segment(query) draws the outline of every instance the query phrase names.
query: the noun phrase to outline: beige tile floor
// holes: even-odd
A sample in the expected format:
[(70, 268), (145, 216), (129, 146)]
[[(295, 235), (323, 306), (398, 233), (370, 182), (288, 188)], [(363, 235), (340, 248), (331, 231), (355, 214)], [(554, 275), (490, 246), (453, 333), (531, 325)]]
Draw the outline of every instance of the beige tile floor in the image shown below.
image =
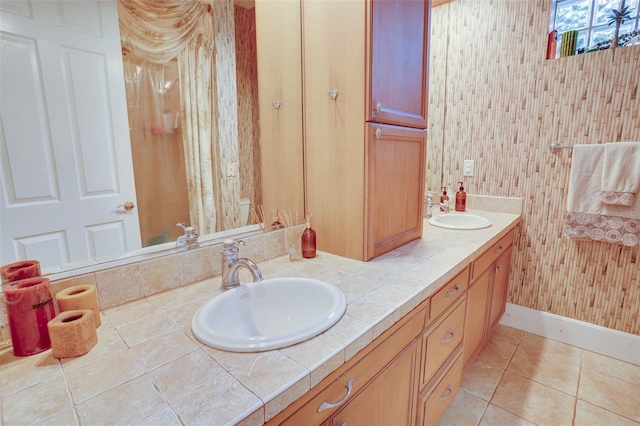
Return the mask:
[(620, 361), (585, 350), (505, 326), (499, 325), (495, 333), (463, 377), (461, 387), (439, 424), (443, 426), (456, 425), (554, 425), (592, 425), (613, 426), (640, 425), (640, 366)]

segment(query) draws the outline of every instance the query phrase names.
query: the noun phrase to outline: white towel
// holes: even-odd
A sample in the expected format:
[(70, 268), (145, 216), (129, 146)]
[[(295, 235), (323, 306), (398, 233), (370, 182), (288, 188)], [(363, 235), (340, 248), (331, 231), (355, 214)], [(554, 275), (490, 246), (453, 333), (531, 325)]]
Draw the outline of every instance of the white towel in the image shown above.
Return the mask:
[(634, 206), (636, 195), (640, 189), (640, 142), (616, 142), (605, 144), (605, 149), (602, 180), (601, 185), (601, 199), (603, 203), (613, 205)]
[(570, 175), (567, 204), (567, 215), (565, 220), (564, 231), (565, 236), (574, 239), (587, 239), (631, 246), (638, 245), (640, 237), (640, 197), (636, 197), (634, 204), (629, 207), (614, 205), (608, 205), (601, 202), (600, 197), (601, 184), (603, 173), (605, 146), (601, 144), (574, 145)]

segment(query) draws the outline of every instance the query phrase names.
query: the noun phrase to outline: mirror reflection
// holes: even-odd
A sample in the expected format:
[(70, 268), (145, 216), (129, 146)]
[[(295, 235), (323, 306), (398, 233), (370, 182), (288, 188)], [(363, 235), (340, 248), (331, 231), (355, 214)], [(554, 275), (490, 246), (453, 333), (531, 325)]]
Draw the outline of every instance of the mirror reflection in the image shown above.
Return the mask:
[[(208, 10), (203, 23), (198, 35), (203, 34), (202, 40), (194, 40), (176, 57), (162, 63), (156, 61), (165, 59), (141, 49), (140, 57), (128, 50), (126, 40), (134, 37), (124, 32), (123, 61), (131, 143), (142, 247), (173, 241), (183, 232), (175, 223), (192, 224), (203, 234), (225, 231), (257, 221), (255, 215), (249, 215), (250, 208), (261, 205), (256, 43), (255, 34), (255, 16), (253, 5), (234, 5), (233, 15), (234, 43), (226, 50), (216, 45), (220, 40), (208, 40), (213, 23), (208, 22), (219, 10)], [(234, 76), (236, 105), (219, 110), (214, 102), (203, 102), (202, 97), (210, 91), (215, 96), (216, 72), (227, 72)], [(216, 133), (217, 121), (237, 121), (237, 159), (220, 159), (223, 149), (216, 149), (221, 140)], [(240, 199), (239, 216), (227, 221), (220, 213), (224, 210), (223, 199), (225, 193), (239, 191)], [(195, 75), (187, 68), (204, 65), (213, 67), (212, 75)], [(211, 47), (229, 54), (217, 62), (212, 50), (203, 54), (202, 49)], [(211, 126), (203, 126), (200, 120), (212, 117)], [(144, 19), (144, 11), (131, 12), (137, 18)], [(206, 78), (212, 80), (212, 89), (201, 83)], [(200, 56), (193, 58), (192, 51)], [(239, 209), (234, 209), (234, 217)]]
[[(39, 259), (44, 267), (64, 265), (64, 270), (121, 257), (148, 245), (161, 250), (175, 247), (176, 238), (183, 233), (177, 222), (197, 226), (203, 239), (211, 240), (222, 231), (227, 238), (246, 223), (258, 222), (248, 211), (262, 205), (262, 187), (258, 105), (255, 13), (252, 4), (234, 5), (233, 0), (218, 1), (214, 11), (208, 1), (178, 0), (170, 4), (201, 9), (202, 21), (209, 23), (209, 40), (197, 31), (191, 57), (181, 51), (159, 64), (141, 56), (137, 50), (124, 50), (119, 29), (122, 2), (56, 2), (36, 1), (2, 3), (3, 100), (2, 107), (2, 227), (0, 264), (27, 258)], [(203, 169), (210, 173), (209, 184), (202, 183)], [(35, 48), (41, 39), (46, 42), (47, 49)], [(281, 206), (263, 206), (266, 213)], [(201, 72), (209, 72), (210, 78), (199, 78)], [(207, 54), (210, 66), (201, 65)], [(126, 4), (149, 3), (127, 0)]]

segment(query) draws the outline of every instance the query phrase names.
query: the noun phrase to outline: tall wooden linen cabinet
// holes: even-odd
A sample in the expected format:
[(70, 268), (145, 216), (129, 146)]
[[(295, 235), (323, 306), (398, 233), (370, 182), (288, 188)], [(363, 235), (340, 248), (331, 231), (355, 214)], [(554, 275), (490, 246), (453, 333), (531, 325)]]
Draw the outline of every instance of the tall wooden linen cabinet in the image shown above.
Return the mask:
[[(261, 8), (270, 8), (273, 3), (287, 4), (292, 9), (300, 9), (300, 22), (304, 167), (304, 196), (306, 213), (313, 213), (312, 224), (317, 233), (318, 249), (354, 259), (369, 260), (422, 235), (424, 178), (425, 178), (429, 13), (430, 0), (365, 0), (357, 1), (293, 0), (282, 2), (269, 2)], [(269, 181), (264, 175), (273, 175), (276, 164), (273, 160), (264, 161), (267, 152), (263, 154), (263, 181)], [(282, 146), (275, 140), (269, 145), (262, 131), (262, 150), (281, 152)], [(256, 10), (259, 43), (264, 43), (260, 29), (271, 25), (261, 21), (260, 4), (258, 0)], [(261, 112), (262, 128), (274, 125)], [(258, 71), (260, 76), (262, 63), (259, 55)], [(260, 79), (259, 86), (271, 84)]]

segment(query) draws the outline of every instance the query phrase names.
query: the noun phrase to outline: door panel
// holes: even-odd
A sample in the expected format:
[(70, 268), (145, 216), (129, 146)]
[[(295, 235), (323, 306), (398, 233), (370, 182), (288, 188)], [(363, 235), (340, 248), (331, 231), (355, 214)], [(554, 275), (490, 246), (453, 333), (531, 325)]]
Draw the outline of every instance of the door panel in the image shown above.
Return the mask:
[(37, 258), (44, 267), (141, 248), (137, 210), (126, 212), (118, 207), (129, 201), (136, 202), (129, 138), (116, 2), (1, 1), (2, 67), (0, 116), (1, 188), (1, 238), (0, 265), (25, 258)]

